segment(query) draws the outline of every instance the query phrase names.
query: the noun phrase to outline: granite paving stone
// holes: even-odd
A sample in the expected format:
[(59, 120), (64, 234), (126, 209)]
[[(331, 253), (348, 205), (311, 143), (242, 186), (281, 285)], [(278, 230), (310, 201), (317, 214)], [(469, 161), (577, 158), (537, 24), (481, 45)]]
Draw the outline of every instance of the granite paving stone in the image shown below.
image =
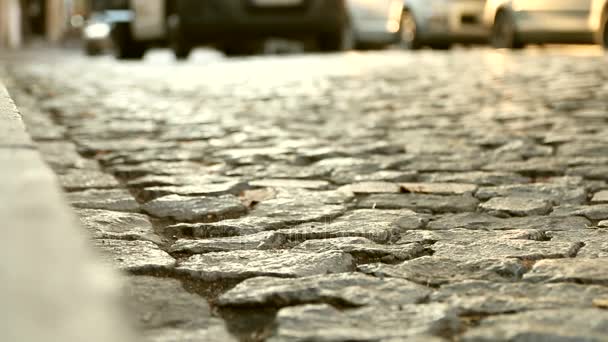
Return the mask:
[(240, 280), (258, 276), (270, 276), (287, 278), (309, 276), (319, 274), (348, 272), (353, 270), (354, 266), (353, 259), (349, 254), (339, 251), (331, 251), (320, 253), (290, 251), (286, 250), (246, 250), (242, 251), (220, 252), (194, 255), (178, 263), (177, 271), (204, 281)]
[(119, 189), (92, 189), (88, 190), (68, 193), (66, 196), (69, 203), (75, 208), (90, 209), (99, 209), (115, 211), (136, 212), (140, 211), (140, 205), (127, 190)]
[(170, 195), (158, 198), (142, 205), (142, 210), (153, 216), (161, 218), (169, 218), (181, 221), (193, 222), (194, 221), (212, 220), (217, 217), (224, 218), (228, 218), (241, 215), (245, 213), (246, 209), (236, 196), (230, 195), (226, 195), (215, 197), (207, 197), (203, 196), (191, 197), (176, 195)]
[(240, 307), (260, 307), (264, 306), (277, 307), (283, 307), (311, 303), (325, 303), (353, 307), (372, 305), (378, 305), (389, 306), (419, 303), (424, 300), (431, 294), (432, 290), (424, 286), (400, 279), (380, 279), (359, 273), (340, 273), (336, 274), (322, 275), (292, 279), (268, 277), (259, 277), (247, 279), (219, 297), (216, 303), (221, 306)]

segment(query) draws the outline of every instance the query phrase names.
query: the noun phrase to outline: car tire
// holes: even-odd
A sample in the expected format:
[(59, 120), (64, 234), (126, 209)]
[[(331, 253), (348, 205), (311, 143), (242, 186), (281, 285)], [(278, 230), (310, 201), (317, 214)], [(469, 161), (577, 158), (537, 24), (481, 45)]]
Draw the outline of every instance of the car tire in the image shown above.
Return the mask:
[(103, 50), (99, 45), (98, 43), (94, 43), (89, 41), (86, 41), (84, 47), (86, 57), (87, 56), (98, 56), (102, 54)]
[(333, 32), (327, 33), (322, 34), (318, 39), (318, 44), (321, 51), (326, 52), (332, 52), (347, 51), (351, 50), (355, 48), (357, 44), (355, 33), (352, 25), (350, 20), (347, 18), (342, 21), (341, 27), (337, 30)]
[(188, 58), (192, 50), (193, 46), (188, 40), (185, 35), (178, 15), (172, 14), (167, 19), (167, 25), (169, 40), (169, 45), (175, 56), (179, 60), (184, 60)]
[(399, 40), (399, 44), (401, 48), (411, 50), (415, 50), (421, 48), (417, 24), (415, 19), (412, 13), (408, 10), (404, 10), (402, 14), (400, 23)]
[(608, 7), (603, 14), (600, 29), (599, 41), (602, 47), (606, 50), (608, 50)]
[(502, 11), (497, 14), (491, 33), (491, 43), (494, 48), (520, 49), (524, 47), (524, 44), (518, 39), (514, 20), (511, 14), (505, 11)]
[(131, 28), (129, 23), (117, 23), (112, 30), (112, 39), (114, 46), (115, 57), (122, 60), (135, 59), (142, 59), (146, 51), (146, 47), (143, 43), (137, 42), (132, 38)]

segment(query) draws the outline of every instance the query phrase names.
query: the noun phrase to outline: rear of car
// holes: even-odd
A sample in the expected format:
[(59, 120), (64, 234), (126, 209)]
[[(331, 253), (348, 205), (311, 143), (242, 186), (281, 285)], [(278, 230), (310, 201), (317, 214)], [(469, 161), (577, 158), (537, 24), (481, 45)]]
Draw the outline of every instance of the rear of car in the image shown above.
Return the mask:
[(582, 44), (594, 42), (594, 30), (590, 23), (593, 0), (488, 0), (484, 17), (487, 26), (492, 28), (492, 40), (495, 47), (521, 47), (525, 44), (532, 43), (569, 43)]
[(204, 44), (213, 44), (221, 46), (238, 44), (245, 41), (270, 37), (299, 38), (313, 37), (319, 40), (320, 45), (327, 50), (339, 50), (341, 46), (341, 39), (346, 18), (345, 0), (184, 0), (178, 1), (173, 10), (179, 19), (179, 31), (183, 40), (193, 45)]
[(485, 0), (404, 0), (405, 7), (406, 11), (412, 15), (416, 25), (416, 38), (419, 45), (429, 45), (432, 47), (446, 47), (453, 43), (482, 43), (486, 41), (489, 33), (482, 23)]
[(382, 46), (399, 42), (399, 34), (400, 24), (403, 7), (403, 0), (348, 0), (347, 3), (349, 20), (352, 27), (355, 42), (354, 47), (369, 47)]

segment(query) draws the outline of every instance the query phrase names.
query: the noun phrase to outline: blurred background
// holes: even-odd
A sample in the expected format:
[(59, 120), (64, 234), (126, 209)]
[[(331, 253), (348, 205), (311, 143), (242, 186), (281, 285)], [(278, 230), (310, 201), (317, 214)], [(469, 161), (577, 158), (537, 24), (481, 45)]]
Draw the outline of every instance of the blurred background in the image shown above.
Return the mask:
[(529, 44), (548, 44), (552, 43), (608, 45), (606, 0), (221, 0), (0, 0), (0, 47), (18, 48), (41, 40), (65, 46), (79, 44), (88, 56), (112, 52), (120, 59), (139, 59), (152, 47), (170, 47), (178, 59), (186, 59), (194, 48), (204, 46), (216, 48), (228, 55), (245, 55), (273, 51), (291, 50), (340, 51), (355, 49), (377, 49), (389, 47), (407, 49), (429, 48), (443, 50), (448, 49), (456, 44), (490, 44), (497, 48), (519, 49)]

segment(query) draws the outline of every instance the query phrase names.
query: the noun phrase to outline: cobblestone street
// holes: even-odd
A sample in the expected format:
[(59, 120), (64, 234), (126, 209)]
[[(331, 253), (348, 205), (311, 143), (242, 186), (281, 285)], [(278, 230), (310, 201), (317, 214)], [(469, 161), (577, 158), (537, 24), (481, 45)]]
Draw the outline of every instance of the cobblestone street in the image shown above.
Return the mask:
[(177, 63), (165, 51), (154, 51), (142, 62), (118, 62), (108, 56), (88, 59), (73, 52), (54, 51), (6, 56), (0, 70), (41, 153), (57, 175), (82, 224), (103, 256), (126, 275), (126, 297), (139, 328), (153, 341), (608, 341), (608, 58), (597, 48), (551, 48), (506, 52), (483, 48), (411, 52), (395, 50), (319, 55), (269, 56), (229, 59), (201, 49), (189, 62)]

